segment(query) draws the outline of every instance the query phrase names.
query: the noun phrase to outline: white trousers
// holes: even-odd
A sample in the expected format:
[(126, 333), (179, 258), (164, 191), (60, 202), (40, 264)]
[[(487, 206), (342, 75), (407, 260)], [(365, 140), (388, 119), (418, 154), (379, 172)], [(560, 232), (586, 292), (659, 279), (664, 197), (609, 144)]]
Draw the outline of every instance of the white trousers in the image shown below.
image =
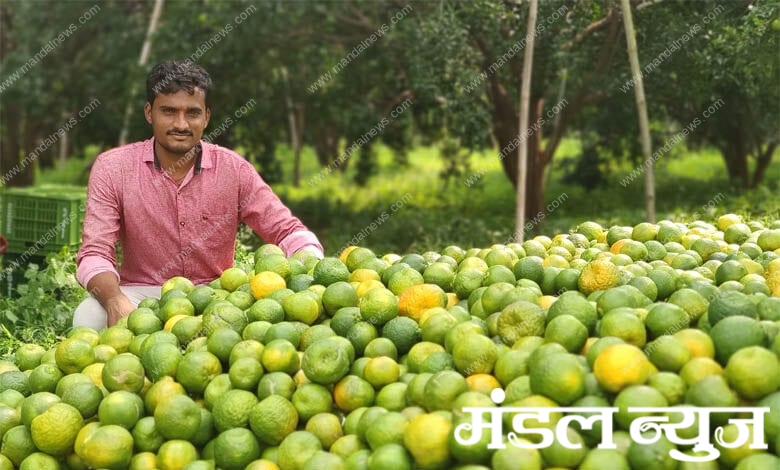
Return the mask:
[[(107, 314), (105, 310), (95, 297), (89, 296), (78, 305), (74, 312), (73, 319), (73, 326), (84, 326), (92, 328), (98, 331), (107, 327)], [(120, 290), (124, 293), (133, 304), (137, 306), (142, 300), (151, 297), (159, 298), (161, 294), (161, 286), (120, 286)]]

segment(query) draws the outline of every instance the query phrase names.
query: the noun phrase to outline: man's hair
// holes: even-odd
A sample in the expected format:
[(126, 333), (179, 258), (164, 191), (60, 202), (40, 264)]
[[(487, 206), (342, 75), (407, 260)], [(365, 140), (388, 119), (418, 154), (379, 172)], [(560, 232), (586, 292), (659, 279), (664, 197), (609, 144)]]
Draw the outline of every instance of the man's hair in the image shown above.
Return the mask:
[(206, 107), (209, 108), (209, 93), (212, 86), (212, 81), (207, 71), (202, 67), (189, 60), (184, 61), (174, 60), (168, 60), (156, 64), (149, 73), (146, 84), (147, 100), (152, 105), (157, 94), (173, 94), (183, 90), (193, 95), (196, 88), (202, 89), (205, 95)]

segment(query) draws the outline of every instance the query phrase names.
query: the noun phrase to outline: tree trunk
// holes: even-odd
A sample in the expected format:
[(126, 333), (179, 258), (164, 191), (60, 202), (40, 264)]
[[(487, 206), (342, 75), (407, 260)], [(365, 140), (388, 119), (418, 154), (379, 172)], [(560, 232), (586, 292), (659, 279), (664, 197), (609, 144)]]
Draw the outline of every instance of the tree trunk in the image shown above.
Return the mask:
[(758, 149), (757, 164), (754, 173), (753, 179), (751, 184), (751, 188), (756, 188), (763, 181), (766, 170), (771, 162), (774, 152), (777, 147), (777, 143), (770, 143), (765, 150), (761, 151), (760, 145)]
[(41, 154), (37, 160), (39, 170), (41, 170), (54, 168), (54, 154), (48, 148), (46, 152), (41, 153)]
[[(493, 103), (492, 114), (493, 130), (496, 140), (499, 145), (499, 152), (511, 145), (512, 141), (517, 137), (517, 131), (519, 124), (519, 120), (510, 95), (501, 84), (497, 84), (493, 89), (492, 105)], [(509, 152), (507, 156), (501, 160), (503, 169), (513, 186), (517, 186), (518, 163), (516, 158), (512, 158), (512, 152)]]
[(62, 136), (59, 143), (59, 148), (58, 163), (57, 165), (59, 169), (64, 169), (70, 149), (70, 142), (69, 133), (65, 132)]
[(731, 131), (731, 138), (724, 143), (724, 147), (721, 150), (728, 172), (730, 180), (741, 188), (748, 189), (750, 185), (750, 181), (748, 163), (748, 152), (739, 126), (735, 126)]
[[(146, 65), (151, 49), (153, 35), (157, 29), (165, 0), (155, 0), (154, 6), (145, 38), (139, 58), (138, 65), (142, 67)], [(127, 143), (130, 123), (133, 111), (136, 105), (134, 101), (139, 86), (133, 86), (131, 90), (131, 95), (129, 99), (125, 110), (124, 117), (119, 139), (119, 145), (122, 146)]]
[[(314, 148), (317, 159), (320, 166), (327, 166), (339, 157), (338, 146), (338, 134), (334, 125), (329, 123), (319, 129), (315, 137), (314, 144)], [(341, 170), (341, 165), (337, 169)]]
[(748, 155), (735, 149), (733, 145), (728, 149), (723, 151), (724, 158), (727, 168), (729, 174), (729, 178), (732, 183), (743, 189), (747, 189), (748, 185), (748, 168), (747, 159)]
[(0, 115), (4, 128), (4, 138), (0, 140), (0, 183), (0, 187), (5, 186), (12, 187), (27, 186), (32, 184), (33, 175), (32, 168), (29, 164), (22, 169), (20, 164), (22, 151), (22, 143), (23, 119), (18, 107), (12, 104), (5, 104), (0, 110)]
[(296, 125), (293, 123), (290, 124), (291, 140), (291, 147), (293, 151), (294, 157), (294, 162), (292, 179), (292, 183), (294, 187), (300, 187), (300, 161), (301, 157), (300, 146), (298, 143), (299, 139), (298, 140)]
[[(601, 79), (609, 71), (621, 31), (619, 18), (611, 5), (606, 16), (593, 22), (580, 32), (572, 45), (576, 45), (596, 31), (607, 30), (592, 70), (580, 88), (575, 91), (563, 110), (556, 114), (554, 124), (547, 146), (543, 148), (541, 143), (542, 133), (540, 128), (527, 140), (528, 150), (526, 213), (530, 216), (535, 216), (544, 211), (544, 168), (552, 162), (554, 155), (568, 127), (577, 117), (584, 106), (595, 105), (604, 98), (604, 94), (600, 93)], [(487, 92), (491, 106), (492, 136), (500, 151), (506, 148), (516, 138), (519, 125), (519, 119), (515, 103), (500, 80), (498, 74), (491, 74), (487, 81)], [(483, 70), (489, 69), (495, 59), (495, 53), (481, 36), (470, 31), (476, 47), (482, 52)], [(518, 163), (516, 153), (509, 151), (507, 157), (500, 161), (505, 174), (513, 186), (517, 186)], [(536, 105), (530, 106), (528, 122), (534, 123), (542, 116), (543, 96), (535, 96), (530, 100)]]
[[(28, 114), (23, 119), (21, 147), (21, 156), (23, 160), (25, 159), (34, 151), (38, 144), (36, 143), (37, 129), (37, 123), (33, 123)], [(22, 171), (21, 175), (17, 174), (20, 180), (18, 186), (33, 186), (35, 178), (35, 168), (38, 158), (30, 158), (22, 170), (20, 162), (19, 167)]]
[[(561, 73), (562, 78), (557, 98), (557, 103), (561, 103), (565, 96), (567, 80), (568, 78), (568, 71), (565, 67)], [(561, 129), (562, 119), (562, 113), (560, 112), (555, 115), (553, 123), (553, 134), (557, 130)], [(552, 179), (553, 165), (549, 164), (547, 168), (544, 181), (545, 186), (548, 186)], [(557, 142), (552, 142), (548, 144), (549, 154), (549, 160), (551, 161), (557, 147)]]
[(319, 130), (315, 136), (313, 145), (315, 153), (315, 155), (320, 166), (326, 166), (332, 161), (328, 153), (326, 139), (324, 130)]
[[(36, 160), (40, 170), (54, 168), (55, 156), (55, 148), (49, 147), (44, 151), (40, 154)], [(38, 127), (38, 131), (36, 133), (36, 141), (34, 144), (36, 147), (41, 144), (46, 137), (39, 134), (41, 127)], [(59, 149), (59, 143), (61, 142), (61, 138), (57, 142), (57, 146)], [(46, 132), (44, 133), (47, 135), (50, 133)], [(48, 126), (45, 126), (44, 129), (48, 128)]]
[[(523, 135), (529, 125), (528, 119), (529, 115), (530, 91), (532, 78), (535, 37), (532, 33), (536, 27), (536, 20), (538, 8), (538, 0), (531, 0), (526, 31), (530, 39), (525, 47), (522, 74), (519, 113), (518, 135)], [(515, 227), (515, 238), (518, 243), (524, 241), (524, 230), (526, 211), (526, 190), (528, 186), (527, 175), (527, 169), (528, 145), (519, 145), (518, 152), (518, 166), (516, 196)], [(536, 181), (543, 186), (543, 178)]]
[[(528, 164), (526, 176), (526, 196), (525, 209), (527, 218), (536, 220), (530, 230), (531, 233), (538, 233), (539, 214), (544, 212), (544, 198), (546, 186), (544, 176), (545, 169), (550, 160), (542, 146), (542, 134), (541, 129), (528, 138), (526, 144), (528, 155)], [(542, 113), (544, 99), (537, 96), (534, 100), (534, 106), (530, 107), (529, 112), (529, 122), (535, 123), (540, 117)]]
[(655, 223), (655, 195), (654, 162), (652, 158), (652, 153), (647, 109), (643, 83), (643, 76), (640, 68), (634, 27), (629, 0), (621, 0), (623, 16), (628, 53), (632, 75), (637, 78), (634, 89), (638, 115), (641, 142), (646, 169), (644, 173), (645, 189), (646, 222)]
[(291, 143), (294, 154), (293, 181), (292, 182), (294, 187), (300, 187), (300, 172), (301, 160), (302, 140), (304, 116), (303, 110), (301, 106), (294, 107), (288, 95), (288, 107), (290, 107), (289, 114), (290, 125)]
[[(544, 174), (545, 167), (551, 160), (546, 149), (542, 148), (542, 130), (540, 129), (527, 138), (522, 137), (527, 148), (526, 191), (525, 214), (533, 218), (543, 210), (545, 185)], [(513, 145), (512, 143), (518, 136), (519, 118), (513, 111), (509, 94), (503, 94), (493, 100), (493, 116), (494, 136), (500, 151)], [(504, 158), (501, 162), (504, 172), (510, 180), (513, 186), (517, 188), (518, 158), (511, 158), (514, 152), (508, 152), (507, 158)], [(529, 107), (528, 123), (536, 123), (541, 116), (544, 98), (534, 96), (530, 100), (534, 105)]]
[(282, 68), (282, 77), (284, 82), (285, 92), (285, 102), (287, 110), (289, 135), (290, 139), (290, 146), (294, 154), (294, 162), (292, 180), (293, 187), (300, 187), (300, 164), (302, 143), (303, 121), (303, 110), (302, 105), (296, 105), (293, 100), (290, 90), (287, 68)]

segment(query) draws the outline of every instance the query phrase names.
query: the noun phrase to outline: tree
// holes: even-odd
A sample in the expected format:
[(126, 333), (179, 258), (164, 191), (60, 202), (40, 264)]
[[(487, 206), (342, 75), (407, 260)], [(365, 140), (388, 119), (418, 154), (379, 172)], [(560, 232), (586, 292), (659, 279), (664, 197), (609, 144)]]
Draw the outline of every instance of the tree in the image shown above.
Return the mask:
[[(155, 0), (154, 7), (149, 21), (149, 25), (140, 54), (138, 65), (142, 67), (146, 66), (152, 45), (152, 39), (158, 27), (165, 0)], [(119, 139), (119, 146), (127, 144), (128, 127), (130, 118), (132, 116), (134, 107), (132, 98), (136, 96), (139, 86), (136, 84), (132, 87), (131, 98), (125, 110), (123, 123)]]
[[(635, 2), (637, 39), (643, 58), (641, 74), (648, 100), (649, 113), (655, 118), (651, 124), (654, 159), (669, 157), (662, 148), (671, 139), (682, 141), (689, 147), (714, 146), (721, 152), (729, 177), (735, 186), (748, 190), (761, 183), (778, 145), (780, 121), (776, 103), (780, 102), (780, 61), (777, 56), (780, 33), (771, 26), (778, 13), (777, 6), (749, 0), (722, 2), (704, 0), (695, 2)], [(583, 140), (599, 147), (599, 156), (617, 159), (640, 155), (641, 151), (635, 140), (638, 129), (626, 110), (631, 108), (630, 93), (637, 78), (625, 63), (621, 63), (606, 77), (602, 86), (604, 98), (597, 107), (586, 107), (576, 127), (583, 132)]]
[[(313, 148), (319, 163), (339, 172), (357, 166), (360, 183), (376, 168), (370, 144), (341, 159), (347, 148), (408, 98), (413, 104), (371, 140), (391, 146), (399, 163), (411, 143), (442, 144), (447, 177), (465, 174), (469, 151), (492, 146), (507, 156), (494, 162), (517, 185), (520, 78), (529, 7), (527, 0), (477, 0), (466, 2), (397, 1), (369, 2), (350, 0), (335, 2), (234, 1), (196, 0), (166, 3), (149, 62), (170, 58), (191, 59), (207, 68), (214, 79), (212, 119), (206, 134), (213, 142), (238, 149), (271, 181), (281, 178), (276, 145), (291, 142), (286, 97), (298, 114), (300, 142)], [(689, 124), (718, 99), (723, 104), (686, 139), (687, 145), (714, 145), (721, 149), (733, 180), (746, 188), (760, 183), (778, 143), (778, 32), (770, 27), (777, 14), (777, 6), (752, 0), (728, 1), (704, 28), (703, 18), (719, 6), (714, 0), (691, 2), (633, 0), (638, 44), (646, 66), (660, 56), (663, 62), (645, 72), (644, 81), (654, 149), (664, 144), (670, 133)], [(114, 146), (133, 85), (142, 84), (149, 67), (138, 65), (138, 44), (142, 44), (153, 6), (150, 0), (105, 0), (93, 19), (80, 24), (79, 17), (94, 4), (83, 2), (35, 2), (8, 0), (1, 3), (0, 85), (5, 83), (49, 42), (74, 22), (76, 31), (18, 79), (0, 91), (1, 175), (18, 166), (7, 185), (31, 184), (33, 166), (20, 163), (75, 116), (77, 123), (66, 136), (37, 153), (34, 162), (42, 167), (53, 165), (58, 145), (65, 154), (78, 155), (89, 145)], [(576, 132), (585, 146), (578, 174), (598, 177), (609, 161), (640, 155), (630, 92), (621, 90), (633, 75), (623, 58), (622, 22), (617, 0), (546, 0), (539, 3), (527, 130), (522, 140), (528, 155), (526, 214), (543, 212), (545, 176), (563, 136)], [(128, 140), (148, 138), (149, 126), (138, 112), (130, 121)], [(696, 23), (702, 23), (699, 32), (667, 58), (665, 50)], [(353, 51), (386, 24), (390, 28), (356, 55)], [(77, 113), (96, 98), (100, 104), (84, 118)], [(146, 98), (137, 95), (131, 102), (140, 109)], [(288, 70), (287, 89), (280, 71)]]
[[(41, 8), (40, 2), (11, 1), (0, 3), (0, 22), (3, 26), (0, 54), (3, 70), (0, 82), (3, 86), (0, 96), (0, 154), (0, 174), (3, 178), (2, 184), (10, 186), (32, 185), (35, 166), (51, 167), (63, 135), (68, 134), (67, 143), (71, 150), (81, 148), (88, 143), (109, 142), (110, 128), (104, 123), (116, 121), (112, 117), (119, 97), (124, 96), (126, 54), (125, 41), (117, 41), (117, 37), (130, 40), (134, 39), (143, 9), (139, 1), (108, 1), (97, 4), (82, 2), (52, 2)], [(113, 142), (119, 129), (113, 129)]]
[[(692, 18), (698, 18), (702, 29), (681, 52), (672, 56), (668, 69), (679, 70), (676, 81), (684, 80), (689, 86), (664, 95), (666, 109), (670, 117), (685, 125), (699, 118), (702, 124), (692, 133), (691, 142), (699, 145), (710, 144), (718, 148), (723, 156), (730, 179), (737, 186), (745, 189), (754, 188), (763, 181), (765, 173), (780, 142), (780, 116), (777, 105), (780, 101), (780, 63), (777, 52), (780, 48), (780, 32), (771, 26), (780, 11), (775, 4), (750, 1), (720, 3), (707, 1), (690, 5)], [(705, 24), (703, 18), (715, 17)], [(705, 117), (704, 112), (711, 107), (712, 111)], [(751, 159), (754, 167), (751, 175)]]
[[(522, 137), (518, 135), (518, 103), (522, 62), (518, 53), (527, 46), (529, 39), (521, 30), (528, 13), (527, 3), (482, 0), (447, 4), (429, 4), (410, 46), (416, 63), (411, 67), (410, 79), (417, 98), (431, 103), (446, 101), (449, 122), (464, 138), (464, 145), (479, 147), (494, 141), (501, 153), (509, 152), (499, 163), (512, 184), (517, 185), (518, 159), (513, 151), (520, 144), (527, 146), (528, 166), (526, 181), (526, 213), (536, 215), (544, 210), (544, 169), (551, 163), (562, 138), (584, 108), (602, 100), (601, 82), (614, 63), (620, 29), (619, 17), (614, 1), (544, 1), (539, 4), (539, 23), (533, 35), (536, 42), (536, 60), (531, 86), (528, 122), (532, 124)], [(566, 94), (561, 99), (557, 99), (564, 70), (567, 78)]]
[(655, 223), (655, 185), (648, 115), (642, 77), (640, 70), (636, 39), (630, 4), (629, 0), (621, 0), (621, 5), (626, 35), (628, 54), (633, 76), (638, 78), (634, 86), (643, 155), (646, 163), (645, 182), (646, 222)]
[[(529, 98), (533, 66), (534, 33), (536, 28), (538, 5), (537, 0), (531, 0), (529, 7), (528, 23), (526, 36), (531, 38), (526, 46), (523, 63), (518, 135), (522, 134), (528, 126), (529, 104)], [(518, 167), (516, 201), (515, 234), (518, 242), (522, 242), (524, 238), (525, 210), (527, 155), (527, 146), (520, 145), (518, 152)]]

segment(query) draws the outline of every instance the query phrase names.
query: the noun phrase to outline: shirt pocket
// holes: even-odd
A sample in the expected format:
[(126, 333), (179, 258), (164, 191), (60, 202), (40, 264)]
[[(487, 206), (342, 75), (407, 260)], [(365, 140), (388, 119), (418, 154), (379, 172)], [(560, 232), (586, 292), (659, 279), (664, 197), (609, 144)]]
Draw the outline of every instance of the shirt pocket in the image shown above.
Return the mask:
[(227, 212), (211, 212), (199, 214), (196, 225), (197, 233), (195, 234), (195, 242), (203, 248), (210, 250), (215, 250), (216, 253), (228, 253), (232, 252), (235, 242), (237, 226), (237, 219), (235, 213)]

